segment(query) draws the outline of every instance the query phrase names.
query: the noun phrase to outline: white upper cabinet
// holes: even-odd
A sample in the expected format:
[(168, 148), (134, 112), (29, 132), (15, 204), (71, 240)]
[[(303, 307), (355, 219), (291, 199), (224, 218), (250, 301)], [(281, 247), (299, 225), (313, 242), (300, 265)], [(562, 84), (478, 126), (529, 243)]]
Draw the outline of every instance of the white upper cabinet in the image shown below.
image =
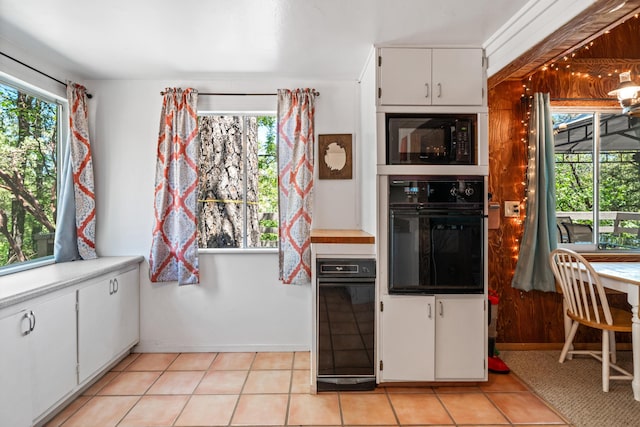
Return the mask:
[(389, 47), (379, 49), (378, 68), (378, 103), (382, 106), (479, 106), (484, 104), (484, 73), (482, 48), (444, 48), (440, 49), (418, 48), (401, 48)]
[(379, 55), (379, 87), (378, 96), (380, 105), (431, 105), (432, 88), (431, 83), (431, 49), (401, 48), (381, 48)]

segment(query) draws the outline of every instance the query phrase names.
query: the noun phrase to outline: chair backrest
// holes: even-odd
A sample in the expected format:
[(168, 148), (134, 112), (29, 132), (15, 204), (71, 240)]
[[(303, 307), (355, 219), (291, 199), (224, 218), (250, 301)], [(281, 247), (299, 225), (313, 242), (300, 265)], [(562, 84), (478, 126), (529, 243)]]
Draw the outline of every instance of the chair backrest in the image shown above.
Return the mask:
[(588, 261), (581, 255), (571, 250), (563, 248), (559, 248), (551, 252), (549, 259), (555, 277), (561, 288), (569, 313), (586, 321), (612, 325), (613, 321), (605, 292), (599, 276)]
[[(618, 236), (624, 233), (628, 233), (640, 237), (640, 227), (636, 224), (640, 223), (640, 213), (636, 212), (617, 212), (615, 217), (614, 222), (613, 234)], [(628, 221), (635, 221), (635, 225), (628, 222)]]
[(586, 242), (593, 242), (593, 234), (591, 226), (586, 224), (573, 223), (569, 223), (563, 222), (562, 225), (565, 229), (567, 233), (569, 243)]

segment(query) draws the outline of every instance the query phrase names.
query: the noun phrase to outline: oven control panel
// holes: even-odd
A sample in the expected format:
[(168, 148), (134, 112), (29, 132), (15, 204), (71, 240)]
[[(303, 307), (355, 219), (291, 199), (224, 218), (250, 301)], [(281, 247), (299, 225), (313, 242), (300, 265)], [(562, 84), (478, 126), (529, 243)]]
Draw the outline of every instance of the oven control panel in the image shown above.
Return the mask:
[(389, 180), (389, 205), (427, 205), (432, 207), (452, 205), (482, 205), (484, 192), (484, 178), (480, 176), (391, 176)]

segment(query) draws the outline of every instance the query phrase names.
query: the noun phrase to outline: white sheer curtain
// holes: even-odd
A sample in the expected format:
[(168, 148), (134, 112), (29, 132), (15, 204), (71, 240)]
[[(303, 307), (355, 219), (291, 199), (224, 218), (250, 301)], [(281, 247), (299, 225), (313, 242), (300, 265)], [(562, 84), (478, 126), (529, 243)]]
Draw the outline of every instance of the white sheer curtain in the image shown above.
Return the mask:
[(534, 290), (552, 292), (556, 290), (554, 277), (549, 264), (549, 254), (557, 247), (555, 208), (554, 136), (550, 110), (549, 94), (535, 93), (533, 102), (530, 127), (529, 146), (526, 216), (524, 224), (524, 231), (520, 248), (519, 256), (511, 287), (527, 291)]

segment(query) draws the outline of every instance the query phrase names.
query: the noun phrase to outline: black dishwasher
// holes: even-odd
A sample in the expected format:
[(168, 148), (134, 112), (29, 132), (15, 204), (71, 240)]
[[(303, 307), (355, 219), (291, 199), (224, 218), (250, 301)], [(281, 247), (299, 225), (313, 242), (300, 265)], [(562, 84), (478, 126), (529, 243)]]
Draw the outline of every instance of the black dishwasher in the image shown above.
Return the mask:
[(375, 388), (375, 283), (376, 269), (375, 258), (320, 258), (316, 260), (318, 333), (317, 354), (317, 391), (342, 390), (370, 390)]

